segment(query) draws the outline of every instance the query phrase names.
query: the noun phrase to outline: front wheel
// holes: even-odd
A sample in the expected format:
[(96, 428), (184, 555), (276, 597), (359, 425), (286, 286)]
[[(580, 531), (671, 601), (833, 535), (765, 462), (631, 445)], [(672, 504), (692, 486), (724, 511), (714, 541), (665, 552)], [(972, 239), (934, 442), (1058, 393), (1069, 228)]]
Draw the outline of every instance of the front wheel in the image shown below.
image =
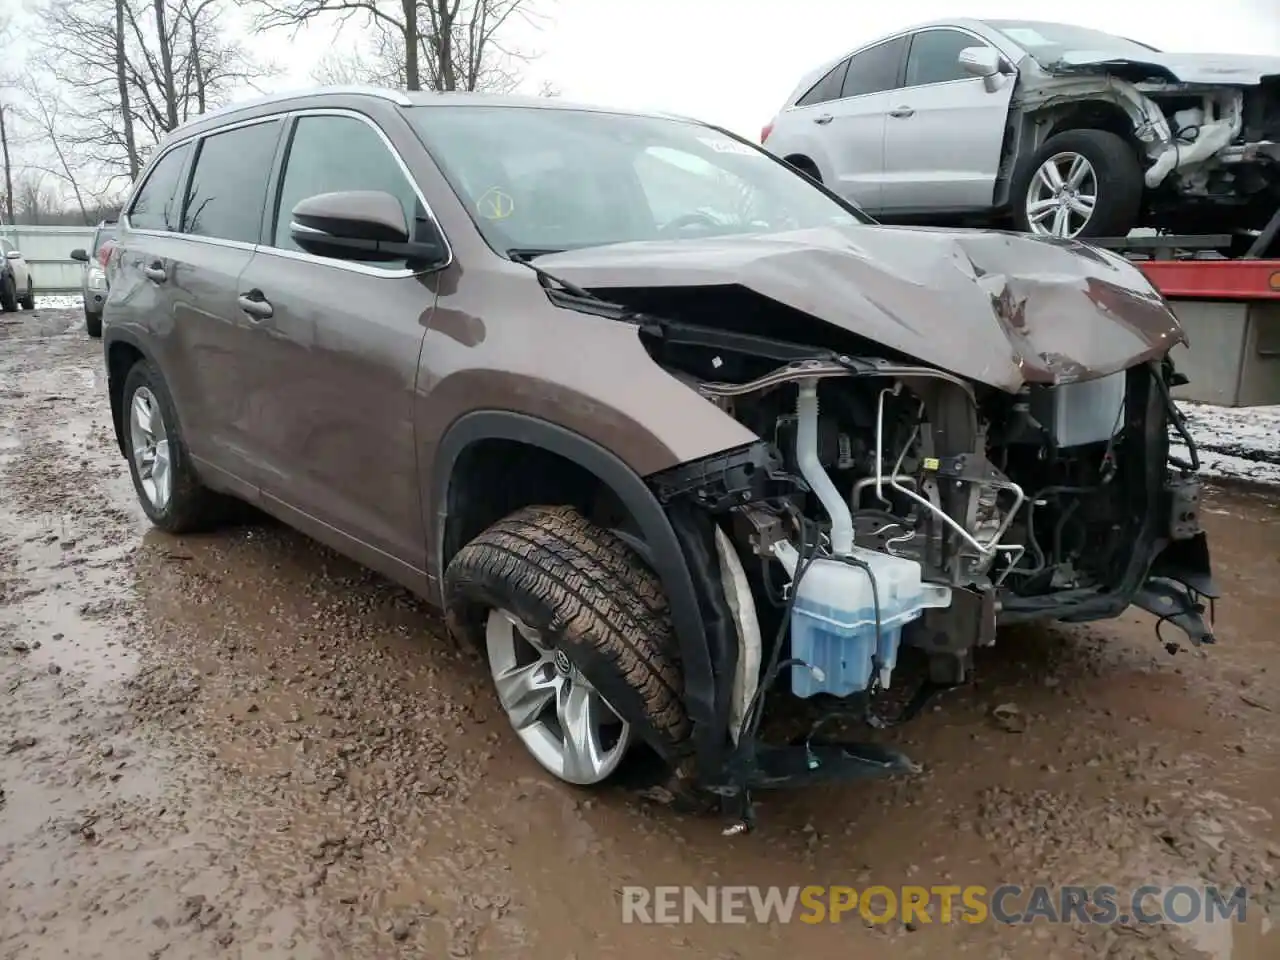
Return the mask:
[(18, 308), (18, 303), (16, 289), (16, 279), (10, 275), (0, 279), (0, 310), (7, 312), (15, 312)]
[(87, 310), (85, 312), (85, 321), (86, 331), (89, 337), (94, 339), (101, 338), (103, 318), (101, 313), (93, 313)]
[(682, 700), (682, 678), (667, 604), (658, 579), (622, 541), (569, 506), (537, 506), (521, 509), (490, 527), (456, 553), (445, 574), (445, 594), (451, 625), (481, 635), (500, 704), (521, 742), (542, 766), (561, 780), (578, 785), (594, 785), (609, 779), (623, 762), (641, 723), (666, 746), (674, 746), (689, 738), (690, 724)]
[(1141, 212), (1144, 186), (1143, 171), (1135, 149), (1121, 137), (1108, 131), (1083, 129), (1067, 131), (1049, 138), (1025, 165), (1012, 188), (1012, 213), (1017, 229), (1037, 235), (1067, 238), (1124, 237), (1136, 226)]

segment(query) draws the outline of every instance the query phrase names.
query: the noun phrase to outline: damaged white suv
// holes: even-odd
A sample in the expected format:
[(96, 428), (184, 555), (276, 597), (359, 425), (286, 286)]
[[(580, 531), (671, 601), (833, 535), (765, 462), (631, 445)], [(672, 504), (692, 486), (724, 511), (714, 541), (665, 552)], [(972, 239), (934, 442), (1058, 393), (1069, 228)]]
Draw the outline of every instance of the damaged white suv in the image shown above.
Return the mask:
[(951, 20), (918, 26), (857, 49), (807, 75), (763, 134), (765, 147), (885, 221), (947, 223), (1011, 221), (1020, 230), (1067, 237), (1116, 237), (1142, 226), (1187, 233), (1227, 233), (1263, 229), (1280, 206), (1280, 57), (1164, 53), (1145, 44), (1078, 26), (1015, 20)]

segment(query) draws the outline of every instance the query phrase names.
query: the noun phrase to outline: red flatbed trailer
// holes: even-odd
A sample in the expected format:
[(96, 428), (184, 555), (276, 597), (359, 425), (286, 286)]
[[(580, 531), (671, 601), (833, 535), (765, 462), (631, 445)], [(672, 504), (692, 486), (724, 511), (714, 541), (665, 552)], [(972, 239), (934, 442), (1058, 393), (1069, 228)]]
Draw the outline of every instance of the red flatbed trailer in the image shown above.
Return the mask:
[(1168, 236), (1112, 238), (1089, 242), (1126, 254), (1170, 303), (1188, 336), (1191, 348), (1175, 347), (1174, 361), (1191, 382), (1174, 390), (1177, 398), (1226, 406), (1255, 406), (1280, 404), (1280, 258), (1280, 210), (1265, 230), (1253, 240), (1244, 256), (1228, 257), (1218, 251), (1232, 249), (1235, 238), (1228, 236)]

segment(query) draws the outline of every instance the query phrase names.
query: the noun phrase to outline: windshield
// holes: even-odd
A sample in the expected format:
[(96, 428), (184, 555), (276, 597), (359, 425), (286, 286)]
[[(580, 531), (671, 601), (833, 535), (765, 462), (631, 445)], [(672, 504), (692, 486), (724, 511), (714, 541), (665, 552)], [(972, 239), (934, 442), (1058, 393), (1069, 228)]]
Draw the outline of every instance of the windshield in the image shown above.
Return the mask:
[(772, 232), (862, 222), (859, 216), (762, 151), (708, 127), (688, 121), (567, 109), (469, 105), (421, 107), (407, 111), (412, 123), (489, 244), (499, 251), (554, 251), (632, 241)]
[(1090, 59), (1145, 59), (1158, 49), (1141, 43), (1099, 31), (1072, 25), (1027, 21), (1001, 20), (987, 20), (988, 25), (1003, 33), (1034, 56), (1037, 61), (1046, 66), (1056, 63), (1066, 56), (1070, 59), (1086, 53)]

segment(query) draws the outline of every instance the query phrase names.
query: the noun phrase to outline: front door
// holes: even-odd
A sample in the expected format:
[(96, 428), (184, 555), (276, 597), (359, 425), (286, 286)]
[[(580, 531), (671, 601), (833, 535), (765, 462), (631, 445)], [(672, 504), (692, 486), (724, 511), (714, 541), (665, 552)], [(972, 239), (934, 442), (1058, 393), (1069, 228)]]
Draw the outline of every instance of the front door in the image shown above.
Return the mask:
[(310, 112), (296, 117), (272, 209), (277, 211), (263, 243), (240, 279), (239, 294), (253, 320), (261, 362), (250, 388), (258, 399), (249, 413), (255, 448), (262, 451), (264, 506), (393, 577), (425, 568), (426, 544), (422, 518), (413, 410), (420, 353), (435, 299), (434, 283), (399, 264), (329, 260), (302, 252), (290, 234), (290, 214), (297, 202), (320, 193), (353, 190), (385, 191), (400, 199), (410, 225), (425, 217), (426, 205), (383, 135), (371, 120), (349, 112)]
[(894, 91), (888, 104), (885, 138), (885, 174), (882, 201), (885, 213), (934, 213), (985, 210), (992, 206), (1015, 77), (997, 76), (995, 90), (987, 90), (987, 80), (967, 74), (958, 63), (961, 49), (988, 45), (978, 37), (960, 30), (940, 28), (917, 32), (911, 39), (903, 88)]

